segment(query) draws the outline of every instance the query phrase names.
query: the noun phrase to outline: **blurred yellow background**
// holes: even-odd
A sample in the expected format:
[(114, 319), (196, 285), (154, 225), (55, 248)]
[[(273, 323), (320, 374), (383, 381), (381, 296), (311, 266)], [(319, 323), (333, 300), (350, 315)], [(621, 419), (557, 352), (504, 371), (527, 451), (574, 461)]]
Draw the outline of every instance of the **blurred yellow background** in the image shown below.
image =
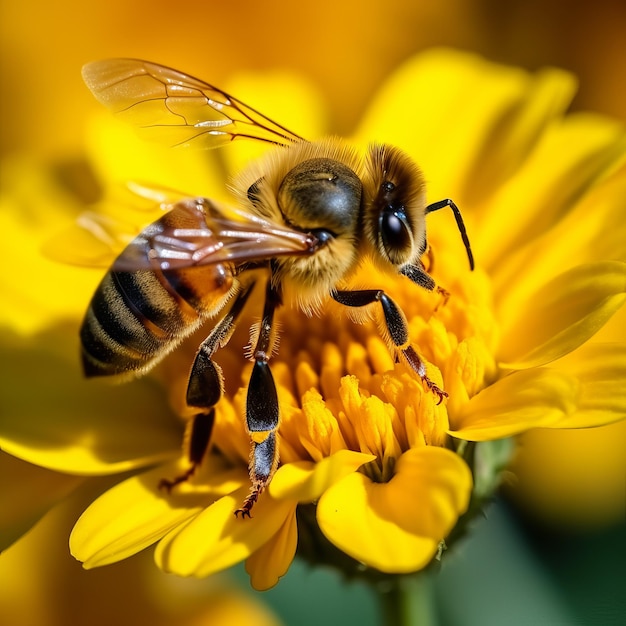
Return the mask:
[[(154, 1), (22, 0), (18, 2), (3, 2), (0, 11), (2, 152), (25, 149), (45, 154), (73, 151), (80, 143), (84, 113), (95, 104), (80, 80), (80, 68), (85, 62), (112, 56), (136, 56), (178, 68), (221, 86), (235, 71), (277, 69), (293, 70), (312, 80), (326, 97), (333, 116), (332, 131), (348, 133), (370, 96), (393, 67), (416, 51), (432, 46), (448, 45), (478, 52), (491, 59), (532, 69), (553, 64), (572, 71), (580, 77), (581, 88), (573, 106), (603, 112), (626, 120), (626, 81), (622, 80), (626, 54), (626, 4), (621, 0), (597, 0), (591, 3), (544, 0), (500, 2), (496, 0), (356, 0), (289, 3), (284, 0), (220, 2), (202, 0)], [(445, 98), (445, 94), (423, 94), (427, 98)]]

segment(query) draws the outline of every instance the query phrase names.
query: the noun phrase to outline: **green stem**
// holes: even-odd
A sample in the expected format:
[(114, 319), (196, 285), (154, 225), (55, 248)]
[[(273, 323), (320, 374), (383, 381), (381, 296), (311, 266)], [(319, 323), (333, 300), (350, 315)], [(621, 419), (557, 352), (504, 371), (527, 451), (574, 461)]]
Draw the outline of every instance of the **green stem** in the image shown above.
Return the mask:
[(431, 576), (426, 571), (413, 576), (399, 576), (392, 578), (389, 582), (379, 585), (379, 593), (381, 600), (383, 612), (383, 626), (437, 626), (437, 618)]

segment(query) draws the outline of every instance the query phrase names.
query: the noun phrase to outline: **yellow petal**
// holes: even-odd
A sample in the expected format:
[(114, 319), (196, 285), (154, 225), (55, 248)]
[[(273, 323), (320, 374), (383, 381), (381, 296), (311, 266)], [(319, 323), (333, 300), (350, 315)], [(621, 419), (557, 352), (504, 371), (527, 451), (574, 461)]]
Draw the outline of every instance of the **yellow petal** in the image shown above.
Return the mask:
[(569, 117), (545, 133), (537, 148), (514, 177), (481, 207), (480, 226), (472, 231), (472, 244), (477, 259), (493, 273), (497, 273), (498, 266), (510, 253), (524, 246), (530, 241), (552, 227), (572, 210), (578, 200), (603, 178), (623, 164), (626, 156), (626, 140), (622, 127), (617, 123), (592, 116), (578, 115)]
[(606, 424), (626, 418), (626, 343), (589, 343), (554, 364), (560, 370), (578, 379), (580, 387), (576, 410), (573, 414), (565, 416), (557, 422), (547, 425), (552, 428), (584, 428)]
[(472, 169), (468, 172), (461, 198), (466, 198), (470, 205), (483, 202), (504, 181), (518, 170), (523, 162), (535, 147), (551, 123), (567, 109), (578, 85), (574, 76), (557, 68), (544, 68), (532, 75), (521, 75), (509, 68), (499, 76), (493, 69), (489, 68), (494, 84), (489, 91), (480, 93), (481, 97), (491, 99), (494, 91), (501, 101), (490, 104), (495, 110), (485, 110), (490, 120), (488, 130), (479, 154), (474, 157)]
[(379, 492), (387, 485), (373, 483), (363, 474), (353, 473), (325, 493), (318, 505), (318, 522), (322, 531), (331, 542), (351, 557), (381, 571), (389, 573), (406, 573), (416, 571), (427, 565), (437, 550), (438, 541), (432, 538), (414, 535), (398, 526), (391, 520), (386, 519), (383, 511), (379, 511)]
[(269, 489), (272, 497), (279, 499), (291, 499), (301, 502), (310, 502), (319, 498), (321, 494), (333, 484), (345, 476), (356, 471), (360, 466), (376, 459), (374, 455), (347, 450), (342, 450), (316, 463), (303, 461), (301, 462), (289, 463), (279, 468), (272, 480)]
[(102, 495), (87, 508), (75, 525), (70, 538), (70, 549), (74, 557), (83, 562), (85, 568), (91, 568), (119, 561), (128, 557), (153, 544), (167, 533), (188, 521), (214, 500), (215, 496), (210, 493), (193, 493), (177, 491), (179, 486), (169, 495), (158, 488), (160, 480), (180, 474), (182, 467), (178, 464), (171, 464), (131, 478), (117, 485)]
[(156, 561), (162, 570), (182, 576), (191, 576), (204, 577), (229, 567), (248, 558), (275, 535), (288, 517), (293, 514), (295, 504), (289, 500), (285, 501), (275, 500), (266, 492), (262, 495), (252, 511), (253, 515), (252, 519), (237, 517), (233, 514), (241, 505), (248, 492), (248, 486), (222, 497), (195, 517), (184, 527), (175, 529), (162, 539), (155, 552)]
[(100, 380), (85, 380), (79, 369), (79, 351), (77, 329), (71, 327), (51, 328), (48, 332), (25, 338), (5, 334), (2, 339), (3, 358), (0, 362), (0, 375), (3, 381), (3, 403), (0, 434), (0, 446), (10, 454), (49, 469), (81, 475), (110, 474), (169, 459), (179, 452), (183, 434), (180, 422), (170, 411), (163, 389), (147, 378), (120, 385)]
[(358, 135), (364, 143), (374, 138), (408, 149), (428, 175), (429, 191), (433, 198), (443, 198), (452, 193), (459, 203), (458, 195), (468, 188), (481, 197), (513, 172), (533, 145), (547, 123), (567, 105), (573, 93), (575, 81), (569, 74), (555, 70), (544, 70), (535, 77), (522, 71), (490, 63), (476, 55), (445, 49), (435, 49), (415, 57), (397, 70), (382, 88), (370, 107)]
[(41, 517), (58, 502), (64, 498), (83, 482), (82, 478), (50, 471), (22, 461), (3, 452), (0, 452), (0, 507), (0, 550), (4, 550), (31, 527)]
[(605, 261), (582, 265), (562, 274), (542, 287), (529, 297), (524, 307), (518, 304), (517, 311), (508, 310), (501, 313), (505, 324), (502, 330), (500, 354), (501, 364), (508, 368), (521, 369), (545, 364), (570, 352), (588, 340), (626, 301), (626, 263), (615, 261)]
[(483, 441), (507, 437), (532, 428), (550, 425), (575, 411), (580, 390), (579, 382), (571, 375), (549, 368), (539, 368), (515, 372), (487, 387), (468, 402), (459, 413), (451, 416), (451, 435), (471, 441)]
[(275, 535), (248, 558), (246, 562), (246, 570), (250, 576), (250, 581), (253, 588), (259, 591), (264, 591), (276, 585), (281, 577), (286, 573), (295, 556), (298, 538), (297, 521), (294, 505), (293, 513), (286, 518), (284, 524)]
[(536, 289), (538, 283), (545, 283), (564, 271), (581, 264), (601, 260), (624, 260), (626, 253), (626, 171), (626, 165), (589, 191), (554, 227), (529, 240), (526, 245), (509, 249), (507, 253), (493, 269), (492, 279), (500, 310), (513, 310), (525, 302)]
[(393, 573), (406, 573), (419, 570), (432, 559), (440, 543), (450, 531), (468, 505), (472, 483), (469, 468), (457, 455), (443, 448), (425, 446), (407, 451), (398, 461), (397, 473), (389, 483), (375, 483), (361, 473), (352, 473), (328, 489), (321, 497), (317, 509), (317, 518), (321, 530), (332, 543), (354, 558), (384, 572)]
[(198, 585), (186, 584), (176, 577), (164, 574), (154, 566), (152, 555), (145, 551), (110, 567), (85, 572), (67, 553), (68, 530), (76, 518), (76, 506), (83, 497), (72, 498), (51, 510), (26, 536), (3, 553), (1, 558), (2, 580), (0, 587), (0, 612), (3, 624), (14, 626), (62, 626), (132, 626), (231, 626), (239, 624), (258, 626), (280, 626), (278, 619), (271, 616), (266, 608), (246, 590), (236, 587), (231, 581), (221, 577)]
[(458, 516), (466, 511), (472, 486), (472, 478), (470, 470), (466, 463), (456, 454), (447, 449), (431, 446), (408, 449), (398, 460), (395, 474), (390, 482), (396, 497), (390, 498), (389, 514), (397, 520), (406, 519), (402, 524), (414, 533), (439, 538), (446, 536), (456, 523)]
[(622, 343), (626, 342), (626, 307), (622, 307), (593, 338), (592, 343)]

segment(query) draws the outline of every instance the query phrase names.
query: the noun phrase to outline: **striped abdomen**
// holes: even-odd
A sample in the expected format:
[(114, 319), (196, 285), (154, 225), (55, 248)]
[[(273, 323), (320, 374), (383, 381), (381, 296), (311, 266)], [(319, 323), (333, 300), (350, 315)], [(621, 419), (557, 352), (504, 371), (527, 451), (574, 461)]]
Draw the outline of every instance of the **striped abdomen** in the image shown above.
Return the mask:
[[(88, 376), (111, 375), (147, 369), (164, 356), (197, 327), (221, 302), (232, 286), (232, 276), (222, 274), (223, 286), (217, 292), (213, 275), (219, 266), (206, 267), (172, 271), (158, 274), (148, 270), (141, 270), (134, 272), (110, 272), (105, 276), (92, 299), (80, 331), (84, 372)], [(193, 284), (184, 274), (195, 273)], [(203, 287), (210, 292), (199, 292)], [(207, 295), (213, 303), (207, 301)]]
[(150, 226), (129, 245), (103, 279), (91, 300), (80, 331), (84, 372), (88, 376), (111, 375), (143, 371), (152, 366), (198, 327), (200, 323), (219, 308), (233, 288), (232, 268), (228, 265), (219, 263), (165, 270), (138, 269), (118, 271), (118, 267), (132, 267), (134, 260), (143, 255), (147, 259), (151, 250), (154, 232), (169, 232), (173, 227), (184, 228), (190, 224), (180, 224), (182, 215), (174, 210)]

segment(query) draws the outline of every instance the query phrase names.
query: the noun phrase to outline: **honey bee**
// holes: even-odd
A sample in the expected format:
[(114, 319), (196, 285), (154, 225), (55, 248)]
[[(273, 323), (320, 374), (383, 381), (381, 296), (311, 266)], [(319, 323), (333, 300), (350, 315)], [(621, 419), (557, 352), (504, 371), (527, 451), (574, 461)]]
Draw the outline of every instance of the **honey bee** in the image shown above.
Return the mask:
[(330, 298), (349, 308), (380, 306), (384, 321), (384, 337), (397, 361), (404, 361), (441, 401), (447, 394), (428, 378), (424, 362), (410, 343), (406, 320), (398, 305), (380, 288), (350, 290), (345, 285), (366, 259), (390, 274), (400, 274), (428, 291), (439, 289), (420, 259), (427, 252), (426, 215), (446, 207), (452, 210), (473, 270), (474, 260), (460, 211), (451, 199), (427, 204), (424, 178), (418, 166), (400, 148), (373, 143), (363, 156), (345, 142), (335, 138), (309, 142), (225, 92), (179, 71), (141, 60), (117, 59), (91, 63), (83, 68), (83, 79), (98, 100), (147, 135), (172, 144), (214, 148), (242, 138), (272, 144), (274, 149), (235, 178), (231, 185), (237, 209), (206, 198), (183, 199), (173, 204), (170, 211), (142, 231), (119, 255), (93, 295), (80, 331), (85, 376), (143, 374), (211, 317), (217, 320), (197, 351), (189, 375), (185, 400), (195, 413), (187, 429), (189, 468), (184, 474), (160, 484), (168, 490), (193, 475), (209, 446), (216, 408), (224, 389), (222, 373), (212, 356), (229, 341), (256, 282), (264, 282), (265, 296), (260, 323), (253, 325), (249, 350), (253, 365), (247, 393), (246, 424), (251, 438), (250, 493), (235, 514), (250, 517), (252, 507), (272, 478), (279, 461), (277, 434), (280, 410), (269, 362), (277, 347), (274, 313), (284, 302), (313, 314)]

